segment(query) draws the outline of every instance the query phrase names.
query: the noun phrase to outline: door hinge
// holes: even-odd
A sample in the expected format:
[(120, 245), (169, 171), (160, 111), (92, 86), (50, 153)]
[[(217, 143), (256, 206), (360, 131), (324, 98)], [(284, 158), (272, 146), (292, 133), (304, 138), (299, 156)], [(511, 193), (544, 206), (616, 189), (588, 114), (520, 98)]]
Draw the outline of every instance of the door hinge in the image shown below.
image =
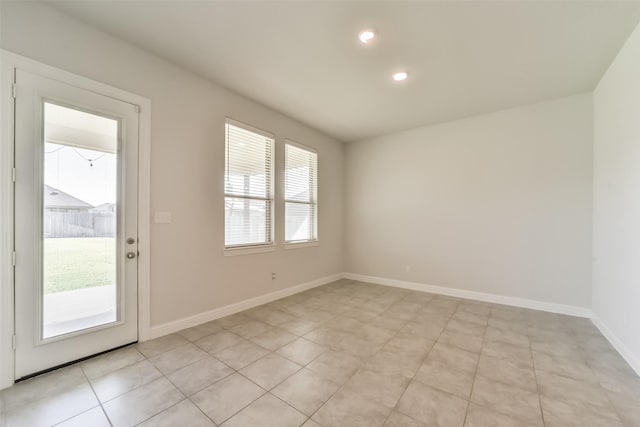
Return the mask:
[(12, 182), (16, 183), (16, 169), (14, 166), (12, 169), (11, 175), (12, 173)]
[(16, 253), (14, 250), (12, 253), (12, 264), (15, 268), (16, 264)]
[(15, 84), (12, 84), (12, 96), (13, 98), (17, 98), (17, 84), (13, 83)]
[(12, 349), (15, 350), (16, 350), (16, 335), (14, 335), (16, 334), (12, 335)]
[(134, 105), (134, 106), (136, 113), (140, 113), (141, 109), (139, 105)]

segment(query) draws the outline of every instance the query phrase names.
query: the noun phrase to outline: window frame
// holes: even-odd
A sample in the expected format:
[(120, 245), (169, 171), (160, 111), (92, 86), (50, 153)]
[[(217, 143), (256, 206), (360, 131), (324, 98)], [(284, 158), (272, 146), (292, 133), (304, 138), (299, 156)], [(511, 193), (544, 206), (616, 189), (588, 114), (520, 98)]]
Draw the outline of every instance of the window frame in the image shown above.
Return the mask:
[[(276, 150), (276, 135), (269, 132), (225, 116), (224, 137), (224, 160), (223, 183), (223, 246), (225, 256), (238, 255), (265, 252), (275, 250), (276, 245), (275, 226), (275, 173), (276, 162), (275, 158)], [(227, 128), (228, 124), (267, 138), (271, 140), (270, 149), (268, 185), (267, 184), (268, 197), (244, 196), (227, 192), (227, 174), (229, 161), (228, 154), (228, 135)], [(226, 224), (226, 203), (228, 198), (238, 198), (250, 200), (254, 200), (267, 201), (269, 206), (267, 213), (268, 217), (268, 231), (269, 241), (261, 243), (246, 243), (230, 245), (226, 244), (227, 229)]]
[[(283, 175), (283, 182), (282, 186), (283, 192), (284, 230), (284, 249), (290, 249), (315, 246), (319, 245), (319, 235), (318, 231), (319, 227), (318, 202), (318, 192), (319, 158), (318, 151), (314, 148), (305, 145), (293, 140), (286, 138), (284, 141), (284, 159), (282, 177)], [(287, 184), (286, 180), (288, 157), (287, 146), (291, 146), (298, 149), (306, 151), (315, 155), (315, 162), (314, 177), (315, 185), (312, 192), (312, 202), (302, 202), (298, 200), (290, 200), (286, 198), (286, 188)], [(294, 203), (304, 205), (313, 205), (313, 238), (302, 240), (286, 240), (287, 214), (286, 207), (287, 203)]]

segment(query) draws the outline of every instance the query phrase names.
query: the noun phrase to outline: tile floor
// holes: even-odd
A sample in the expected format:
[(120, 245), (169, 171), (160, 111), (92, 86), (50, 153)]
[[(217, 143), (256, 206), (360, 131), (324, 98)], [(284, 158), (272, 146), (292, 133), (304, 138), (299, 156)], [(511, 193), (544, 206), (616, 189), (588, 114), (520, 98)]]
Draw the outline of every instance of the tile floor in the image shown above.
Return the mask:
[(588, 320), (343, 280), (174, 334), (109, 353), (19, 384), (2, 392), (0, 426), (23, 426), (216, 426), (364, 426), (581, 426), (640, 426), (640, 379)]

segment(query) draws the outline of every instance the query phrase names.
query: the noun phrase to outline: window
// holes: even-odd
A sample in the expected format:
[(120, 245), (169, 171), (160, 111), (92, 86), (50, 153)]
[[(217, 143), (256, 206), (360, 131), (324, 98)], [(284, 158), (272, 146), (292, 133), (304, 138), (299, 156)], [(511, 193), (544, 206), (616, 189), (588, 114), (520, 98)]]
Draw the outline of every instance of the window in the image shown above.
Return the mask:
[(227, 119), (226, 125), (225, 148), (225, 248), (244, 246), (264, 245), (273, 244), (272, 220), (273, 196), (273, 181), (272, 177), (274, 140), (273, 135)]
[(289, 243), (313, 241), (317, 240), (317, 154), (288, 141), (285, 145), (285, 241)]

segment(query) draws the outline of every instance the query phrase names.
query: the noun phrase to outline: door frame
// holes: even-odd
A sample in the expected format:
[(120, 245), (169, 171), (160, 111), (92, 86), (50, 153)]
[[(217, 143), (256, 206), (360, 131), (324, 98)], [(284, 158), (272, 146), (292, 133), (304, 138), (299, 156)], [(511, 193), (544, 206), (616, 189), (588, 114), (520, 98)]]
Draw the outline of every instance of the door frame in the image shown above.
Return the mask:
[(13, 339), (15, 328), (15, 310), (14, 291), (15, 281), (13, 263), (14, 237), (14, 188), (12, 176), (14, 161), (14, 99), (13, 95), (14, 69), (19, 69), (138, 106), (139, 115), (138, 214), (138, 249), (140, 254), (138, 258), (138, 332), (139, 342), (150, 339), (150, 155), (151, 133), (151, 101), (144, 97), (42, 63), (5, 50), (0, 49), (0, 227), (0, 390), (10, 386), (14, 383), (15, 352), (13, 347)]

